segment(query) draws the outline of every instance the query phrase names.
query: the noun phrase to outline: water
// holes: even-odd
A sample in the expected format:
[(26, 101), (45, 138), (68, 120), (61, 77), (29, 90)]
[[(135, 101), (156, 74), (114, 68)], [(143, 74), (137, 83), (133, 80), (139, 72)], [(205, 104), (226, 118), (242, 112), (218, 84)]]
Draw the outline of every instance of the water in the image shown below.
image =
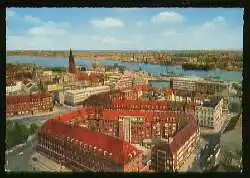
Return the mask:
[[(190, 76), (209, 77), (214, 77), (219, 76), (221, 80), (230, 80), (237, 81), (241, 82), (243, 77), (242, 76), (242, 72), (229, 71), (219, 70), (211, 70), (207, 71), (197, 70), (183, 70), (181, 66), (175, 65), (169, 65), (167, 66), (163, 65), (151, 64), (137, 63), (133, 63), (123, 62), (116, 60), (102, 59), (104, 60), (97, 61), (101, 64), (108, 65), (113, 65), (116, 63), (129, 69), (135, 70), (139, 70), (140, 68), (144, 71), (151, 72), (149, 73), (158, 75), (156, 74), (171, 72), (169, 73), (181, 74)], [(20, 56), (7, 56), (7, 63), (10, 62), (31, 63), (38, 64), (50, 67), (67, 67), (68, 65), (68, 60), (67, 58), (59, 57), (40, 57)], [(91, 66), (92, 62), (90, 59), (86, 58), (82, 59), (77, 59), (75, 60), (77, 65), (82, 65)]]
[(151, 86), (159, 88), (164, 88), (162, 87), (166, 88), (169, 88), (169, 82), (160, 82), (156, 81), (158, 82), (154, 81), (150, 81), (152, 82), (148, 82), (152, 85)]

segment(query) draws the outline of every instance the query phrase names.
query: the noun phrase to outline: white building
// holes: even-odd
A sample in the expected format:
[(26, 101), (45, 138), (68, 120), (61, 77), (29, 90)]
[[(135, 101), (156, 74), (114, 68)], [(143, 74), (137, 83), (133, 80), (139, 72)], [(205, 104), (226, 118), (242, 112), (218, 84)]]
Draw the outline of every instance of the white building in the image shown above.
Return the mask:
[(10, 86), (6, 86), (6, 94), (9, 95), (11, 93), (21, 91), (24, 85), (21, 81), (19, 81), (15, 84), (17, 85)]
[(90, 96), (93, 95), (101, 93), (110, 91), (110, 86), (100, 86), (96, 87), (88, 87), (83, 89), (77, 90), (70, 90), (65, 92), (64, 96), (64, 100), (65, 104), (74, 105), (82, 102)]
[(223, 100), (222, 98), (220, 99), (215, 99), (207, 101), (204, 101), (202, 105), (201, 106), (197, 106), (195, 112), (195, 117), (200, 127), (204, 127), (213, 129), (217, 131), (219, 131), (221, 128), (224, 122), (223, 115)]

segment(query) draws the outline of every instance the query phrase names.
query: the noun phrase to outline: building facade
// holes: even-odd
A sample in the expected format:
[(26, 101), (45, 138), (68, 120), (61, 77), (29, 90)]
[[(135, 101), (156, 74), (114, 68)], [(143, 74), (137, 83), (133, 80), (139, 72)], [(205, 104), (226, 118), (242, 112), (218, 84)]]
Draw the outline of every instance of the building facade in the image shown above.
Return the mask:
[(14, 92), (16, 92), (21, 91), (23, 87), (23, 83), (20, 81), (18, 82), (16, 82), (15, 85), (12, 85), (6, 86), (6, 95), (8, 95)]
[(29, 95), (25, 96), (7, 96), (6, 101), (6, 116), (20, 115), (27, 114), (35, 114), (41, 112), (48, 112), (53, 110), (53, 102), (52, 97), (50, 94), (46, 93), (42, 93), (42, 94)]
[(78, 119), (76, 118), (72, 118), (73, 115), (67, 115), (52, 119), (48, 121), (43, 125), (39, 131), (38, 136), (38, 141), (37, 150), (57, 162), (75, 171), (109, 172), (139, 172), (141, 163), (141, 152), (127, 142), (97, 132), (91, 131), (85, 128), (78, 126), (74, 126), (67, 122), (71, 119)]
[(151, 168), (156, 171), (159, 172), (178, 172), (182, 171), (183, 168), (188, 160), (194, 152), (196, 148), (199, 141), (200, 131), (193, 118), (189, 120), (187, 125), (181, 130), (175, 134), (171, 139), (170, 137), (166, 143), (160, 143), (156, 145), (152, 148), (151, 159)]
[(64, 96), (65, 104), (73, 105), (78, 104), (82, 102), (88, 98), (89, 96), (94, 95), (101, 93), (110, 91), (110, 87), (108, 86), (100, 86), (96, 87), (89, 87), (82, 89), (76, 90), (72, 90), (66, 91)]
[(220, 130), (224, 122), (223, 113), (223, 99), (221, 98), (219, 99), (215, 99), (208, 101), (204, 102), (201, 106), (197, 106), (195, 112), (195, 114), (196, 120), (200, 127), (210, 128), (216, 130)]
[(208, 94), (211, 95), (216, 93), (220, 93), (221, 91), (226, 90), (228, 89), (228, 85), (222, 82), (203, 80), (202, 79), (198, 80), (186, 79), (174, 79), (170, 81), (170, 87), (175, 90), (192, 91), (204, 94)]

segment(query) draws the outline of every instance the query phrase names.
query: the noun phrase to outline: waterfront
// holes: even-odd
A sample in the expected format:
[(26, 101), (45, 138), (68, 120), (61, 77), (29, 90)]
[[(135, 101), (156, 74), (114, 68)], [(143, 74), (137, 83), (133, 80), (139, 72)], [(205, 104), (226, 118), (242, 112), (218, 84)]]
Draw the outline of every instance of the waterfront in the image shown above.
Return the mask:
[[(183, 70), (181, 66), (175, 65), (171, 65), (167, 66), (163, 65), (148, 64), (140, 63), (133, 63), (123, 62), (116, 60), (103, 59), (98, 61), (100, 64), (107, 65), (113, 65), (116, 63), (119, 65), (126, 67), (128, 69), (135, 70), (139, 70), (146, 71), (154, 75), (156, 74), (165, 73), (181, 74), (187, 76), (213, 77), (217, 77), (219, 76), (221, 80), (243, 81), (242, 80), (242, 72), (229, 71), (219, 70), (210, 70), (206, 71), (198, 70)], [(66, 67), (68, 66), (68, 62), (66, 58), (60, 57), (40, 57), (20, 56), (7, 56), (7, 63), (11, 62), (30, 63), (38, 64), (50, 67)], [(90, 66), (93, 62), (89, 59), (83, 58), (85, 59), (76, 59), (76, 64), (79, 65), (83, 65)]]

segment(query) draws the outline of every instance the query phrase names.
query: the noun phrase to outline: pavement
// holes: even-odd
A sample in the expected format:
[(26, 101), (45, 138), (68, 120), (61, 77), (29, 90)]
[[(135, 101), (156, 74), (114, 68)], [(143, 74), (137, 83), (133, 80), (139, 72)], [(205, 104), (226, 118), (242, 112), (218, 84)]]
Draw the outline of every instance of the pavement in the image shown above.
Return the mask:
[(7, 170), (17, 172), (23, 172), (32, 171), (32, 166), (30, 163), (30, 159), (32, 154), (34, 154), (35, 150), (36, 140), (32, 140), (32, 141), (23, 145), (22, 147), (14, 148), (13, 151), (5, 152), (5, 163), (6, 161), (5, 167)]
[(36, 153), (33, 154), (32, 157), (36, 157), (37, 159), (37, 161), (30, 160), (33, 170), (34, 171), (45, 172), (43, 171), (48, 172), (70, 172), (71, 170), (66, 168), (63, 166), (59, 164), (54, 161), (51, 160), (45, 156), (41, 154), (36, 152)]
[[(70, 170), (60, 165), (37, 152), (35, 147), (37, 142), (35, 138), (29, 142), (13, 148), (12, 149), (5, 152), (5, 158), (6, 162), (5, 166), (5, 170), (11, 172), (57, 172), (55, 171), (65, 172), (70, 171)], [(34, 155), (37, 159), (37, 161), (33, 161), (32, 158)]]

